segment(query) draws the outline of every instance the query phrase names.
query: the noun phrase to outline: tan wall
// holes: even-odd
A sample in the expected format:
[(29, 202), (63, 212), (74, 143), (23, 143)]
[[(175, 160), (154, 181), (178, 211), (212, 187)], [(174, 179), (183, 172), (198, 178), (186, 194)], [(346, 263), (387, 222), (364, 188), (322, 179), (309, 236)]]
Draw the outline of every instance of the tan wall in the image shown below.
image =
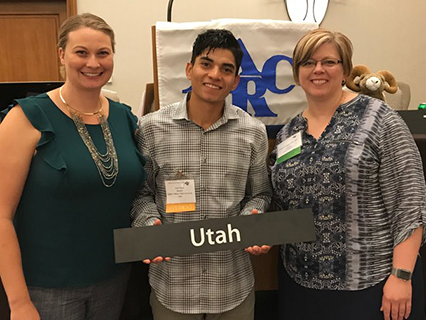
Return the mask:
[[(352, 40), (355, 49), (354, 64), (367, 64), (373, 72), (384, 68), (392, 72), (396, 78), (411, 85), (412, 97), (410, 108), (416, 108), (421, 101), (426, 101), (426, 25), (426, 0), (330, 0), (328, 11), (321, 26), (345, 33)], [(77, 0), (77, 9), (79, 13), (92, 12), (105, 18), (117, 33), (117, 49), (115, 70), (112, 84), (107, 85), (108, 89), (114, 90), (119, 93), (121, 100), (129, 104), (137, 111), (146, 82), (152, 82), (151, 27), (157, 21), (166, 21), (168, 0), (123, 0), (119, 2), (112, 0)], [(272, 19), (289, 20), (283, 0), (217, 0), (213, 1), (191, 0), (175, 0), (173, 8), (173, 22), (201, 21), (222, 18)]]

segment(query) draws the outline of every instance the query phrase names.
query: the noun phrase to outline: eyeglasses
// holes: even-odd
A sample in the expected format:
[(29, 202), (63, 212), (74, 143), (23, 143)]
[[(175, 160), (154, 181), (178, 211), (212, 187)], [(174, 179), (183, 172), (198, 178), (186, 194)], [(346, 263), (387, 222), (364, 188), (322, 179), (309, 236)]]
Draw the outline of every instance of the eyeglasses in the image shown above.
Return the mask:
[(300, 66), (306, 68), (314, 68), (316, 67), (318, 62), (320, 62), (322, 67), (327, 68), (332, 68), (336, 66), (343, 61), (336, 59), (328, 59), (318, 60), (310, 59), (303, 62), (300, 65)]

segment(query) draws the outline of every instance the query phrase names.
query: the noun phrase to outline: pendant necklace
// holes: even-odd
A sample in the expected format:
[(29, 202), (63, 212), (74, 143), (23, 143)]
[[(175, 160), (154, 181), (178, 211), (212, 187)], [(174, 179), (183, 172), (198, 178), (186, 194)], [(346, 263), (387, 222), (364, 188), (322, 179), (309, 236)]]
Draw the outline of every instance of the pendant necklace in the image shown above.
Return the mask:
[[(103, 113), (103, 106), (100, 99), (100, 107), (97, 111), (90, 113), (81, 112), (71, 107), (65, 100), (62, 95), (63, 85), (59, 90), (59, 97), (67, 109), (75, 125), (80, 136), (87, 148), (98, 170), (103, 185), (108, 188), (113, 186), (119, 173), (118, 159), (111, 132), (109, 127), (108, 122)], [(95, 116), (99, 119), (99, 123), (101, 127), (106, 147), (106, 152), (103, 154), (98, 151), (92, 139), (82, 118), (82, 116)]]

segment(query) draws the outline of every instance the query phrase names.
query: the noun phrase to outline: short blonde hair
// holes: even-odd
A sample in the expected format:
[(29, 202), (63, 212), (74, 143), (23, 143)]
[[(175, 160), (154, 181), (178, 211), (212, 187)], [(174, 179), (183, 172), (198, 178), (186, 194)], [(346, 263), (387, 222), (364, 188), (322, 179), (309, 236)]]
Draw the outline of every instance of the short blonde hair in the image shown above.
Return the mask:
[(68, 36), (70, 32), (86, 27), (102, 32), (109, 36), (111, 40), (111, 44), (113, 52), (115, 53), (115, 37), (113, 29), (101, 18), (93, 14), (89, 13), (84, 13), (80, 15), (76, 15), (72, 16), (65, 20), (61, 27), (59, 31), (58, 42), (58, 47), (63, 49), (65, 51), (66, 46), (68, 41)]
[(348, 76), (352, 69), (352, 64), (353, 46), (348, 37), (339, 32), (335, 32), (322, 28), (309, 31), (297, 43), (293, 52), (293, 76), (296, 84), (299, 84), (299, 73), (300, 65), (308, 60), (320, 46), (326, 43), (329, 43), (334, 45), (339, 53), (345, 76)]

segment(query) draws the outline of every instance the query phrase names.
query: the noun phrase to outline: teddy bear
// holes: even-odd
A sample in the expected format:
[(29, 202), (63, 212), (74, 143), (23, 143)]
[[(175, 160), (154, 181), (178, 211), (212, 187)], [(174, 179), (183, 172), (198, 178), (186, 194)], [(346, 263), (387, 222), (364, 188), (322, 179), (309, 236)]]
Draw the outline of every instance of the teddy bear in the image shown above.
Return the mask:
[(346, 87), (356, 92), (359, 92), (384, 101), (387, 102), (383, 91), (385, 91), (392, 94), (397, 92), (398, 88), (398, 85), (396, 80), (392, 73), (386, 70), (382, 70), (375, 73), (372, 73), (368, 67), (364, 65), (357, 65), (353, 67), (349, 76), (346, 80)]

